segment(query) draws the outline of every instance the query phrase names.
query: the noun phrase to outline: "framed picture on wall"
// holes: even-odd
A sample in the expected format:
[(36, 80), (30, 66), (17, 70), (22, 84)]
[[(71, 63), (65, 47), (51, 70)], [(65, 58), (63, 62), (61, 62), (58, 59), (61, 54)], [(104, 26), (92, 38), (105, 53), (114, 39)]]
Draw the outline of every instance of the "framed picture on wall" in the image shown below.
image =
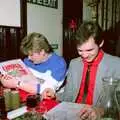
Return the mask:
[(0, 26), (8, 26), (11, 27), (9, 26), (16, 27), (21, 27), (21, 0), (0, 0)]

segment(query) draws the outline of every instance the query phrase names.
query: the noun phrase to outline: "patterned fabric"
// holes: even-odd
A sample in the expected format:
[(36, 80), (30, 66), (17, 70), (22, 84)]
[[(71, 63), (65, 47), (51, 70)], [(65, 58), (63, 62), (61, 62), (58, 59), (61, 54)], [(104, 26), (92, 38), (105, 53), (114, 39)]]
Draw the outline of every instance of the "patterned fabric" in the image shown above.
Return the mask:
[(34, 69), (39, 72), (44, 73), (49, 70), (50, 72), (51, 70), (52, 76), (52, 77), (58, 81), (60, 81), (64, 79), (65, 78), (66, 70), (66, 63), (64, 59), (63, 58), (63, 57), (56, 55), (58, 54), (52, 53), (52, 55), (48, 60), (44, 62), (39, 64), (35, 64), (30, 60), (27, 58), (24, 59), (24, 63), (29, 67), (33, 69)]
[[(58, 90), (64, 81), (66, 74), (66, 66), (67, 68), (65, 60), (64, 61), (63, 57), (56, 55), (58, 54), (52, 53), (51, 54), (51, 55), (47, 60), (43, 62), (38, 64), (34, 64), (32, 61), (27, 58), (24, 59), (24, 63), (29, 67), (29, 69), (33, 74), (37, 79), (38, 77), (38, 81), (40, 84), (40, 93), (39, 91), (40, 95), (46, 88), (50, 88), (54, 90), (54, 91)], [(36, 92), (37, 90), (37, 84), (36, 86)]]

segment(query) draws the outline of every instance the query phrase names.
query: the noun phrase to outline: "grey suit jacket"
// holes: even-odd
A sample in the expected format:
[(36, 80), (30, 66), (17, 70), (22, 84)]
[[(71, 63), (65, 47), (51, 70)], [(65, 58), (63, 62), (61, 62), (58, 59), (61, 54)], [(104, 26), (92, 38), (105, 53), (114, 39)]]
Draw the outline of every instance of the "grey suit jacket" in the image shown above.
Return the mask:
[[(104, 54), (103, 58), (98, 66), (96, 77), (95, 87), (93, 101), (93, 105), (95, 105), (97, 101), (99, 96), (102, 89), (102, 78), (104, 77), (108, 77), (112, 76), (118, 78), (120, 81), (120, 58), (104, 53)], [(63, 102), (64, 101), (75, 102), (77, 96), (79, 92), (81, 82), (82, 78), (83, 68), (83, 63), (80, 57), (76, 58), (72, 60), (71, 60), (68, 71), (67, 78), (67, 82), (65, 86), (64, 93), (62, 97)]]

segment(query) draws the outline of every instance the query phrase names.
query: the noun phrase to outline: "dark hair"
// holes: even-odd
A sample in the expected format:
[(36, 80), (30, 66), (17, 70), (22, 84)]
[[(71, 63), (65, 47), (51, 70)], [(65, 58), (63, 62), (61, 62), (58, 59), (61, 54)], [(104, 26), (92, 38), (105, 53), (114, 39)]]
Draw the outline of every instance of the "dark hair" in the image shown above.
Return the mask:
[(29, 51), (34, 52), (40, 52), (43, 48), (47, 54), (48, 53), (53, 52), (52, 48), (49, 43), (46, 37), (43, 35), (39, 33), (34, 32), (27, 35), (27, 36), (22, 39), (20, 49), (25, 55), (29, 55), (28, 54)]
[(102, 41), (103, 40), (102, 37), (102, 32), (103, 32), (99, 25), (95, 22), (91, 21), (86, 21), (82, 23), (78, 28), (76, 32), (76, 37), (75, 35), (77, 42), (77, 44), (81, 45), (82, 44), (87, 41), (90, 37), (93, 37), (95, 41), (95, 43), (99, 45)]

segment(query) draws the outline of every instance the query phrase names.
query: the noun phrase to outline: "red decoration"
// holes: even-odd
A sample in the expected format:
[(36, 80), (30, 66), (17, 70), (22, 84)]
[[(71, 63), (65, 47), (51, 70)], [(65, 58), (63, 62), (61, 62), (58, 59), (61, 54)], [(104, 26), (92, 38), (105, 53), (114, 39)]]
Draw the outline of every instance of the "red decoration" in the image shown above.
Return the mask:
[(71, 19), (69, 23), (69, 29), (70, 27), (73, 31), (74, 32), (77, 27), (77, 25), (76, 20), (72, 19)]

